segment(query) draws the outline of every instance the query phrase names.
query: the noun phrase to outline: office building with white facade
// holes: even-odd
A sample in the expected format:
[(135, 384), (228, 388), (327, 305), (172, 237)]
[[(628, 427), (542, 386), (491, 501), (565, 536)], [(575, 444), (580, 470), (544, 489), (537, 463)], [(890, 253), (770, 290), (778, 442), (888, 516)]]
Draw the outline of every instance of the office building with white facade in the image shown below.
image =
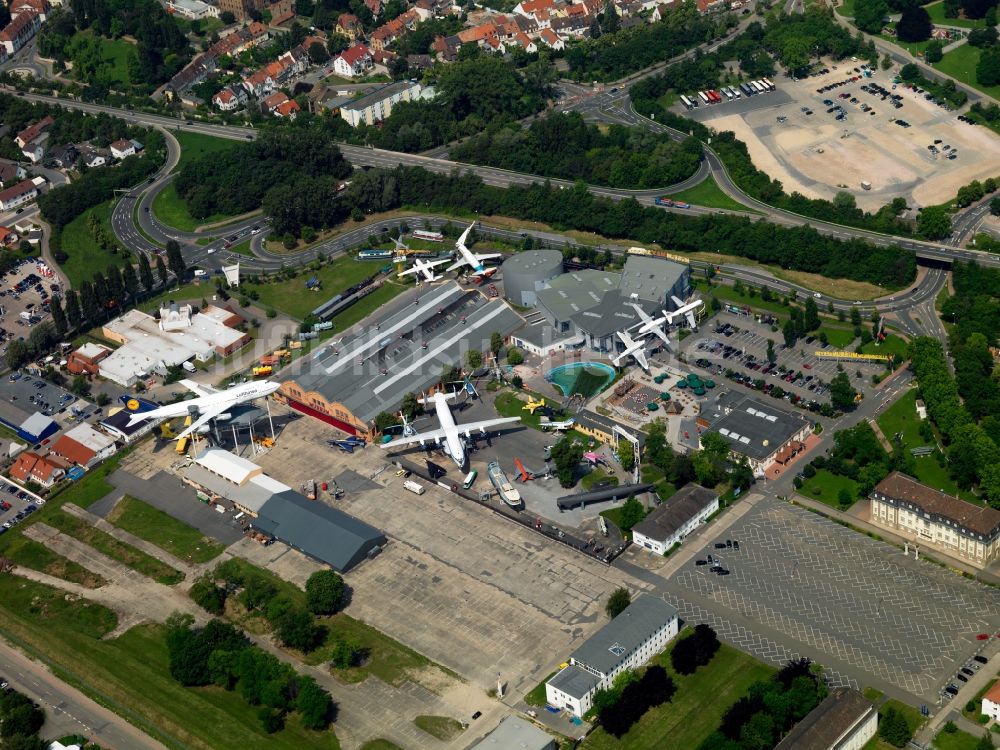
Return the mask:
[(632, 529), (633, 542), (660, 555), (664, 554), (694, 530), (719, 508), (719, 498), (715, 493), (697, 484), (689, 483), (655, 509), (642, 521)]
[(572, 654), (568, 664), (546, 683), (546, 699), (550, 706), (562, 708), (577, 716), (582, 716), (591, 709), (594, 694), (597, 690), (609, 688), (618, 675), (627, 669), (637, 669), (663, 650), (678, 633), (678, 613), (674, 607), (657, 597), (644, 594), (631, 603), (625, 610), (595, 633)]

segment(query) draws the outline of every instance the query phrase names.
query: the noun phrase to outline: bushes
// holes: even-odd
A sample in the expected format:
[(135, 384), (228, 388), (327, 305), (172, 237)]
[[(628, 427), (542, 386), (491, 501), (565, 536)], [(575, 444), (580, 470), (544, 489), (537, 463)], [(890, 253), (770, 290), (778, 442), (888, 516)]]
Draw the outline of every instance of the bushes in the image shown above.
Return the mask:
[(648, 668), (640, 679), (626, 685), (617, 701), (603, 707), (598, 714), (601, 725), (608, 733), (617, 738), (621, 737), (651, 708), (670, 701), (676, 691), (676, 686), (664, 668), (657, 664)]
[(720, 647), (720, 643), (715, 632), (709, 625), (703, 623), (696, 626), (693, 632), (676, 643), (671, 653), (671, 664), (675, 672), (681, 675), (693, 674), (699, 667), (704, 666), (711, 662)]
[(320, 570), (311, 574), (306, 583), (305, 588), (308, 608), (312, 613), (320, 615), (332, 615), (341, 609), (347, 592), (347, 588), (342, 577), (334, 571), (328, 570)]

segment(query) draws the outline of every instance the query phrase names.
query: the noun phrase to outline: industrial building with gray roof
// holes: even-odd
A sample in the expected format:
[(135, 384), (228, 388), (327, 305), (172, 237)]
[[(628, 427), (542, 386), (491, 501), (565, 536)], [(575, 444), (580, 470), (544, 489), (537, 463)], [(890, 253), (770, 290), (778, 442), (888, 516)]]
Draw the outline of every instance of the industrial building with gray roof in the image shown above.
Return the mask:
[(762, 475), (774, 462), (783, 463), (804, 448), (803, 442), (812, 429), (812, 423), (800, 414), (779, 409), (771, 403), (765, 404), (753, 398), (747, 397), (738, 403), (725, 409), (723, 415), (711, 424), (708, 430), (702, 433), (701, 439), (708, 434), (717, 434), (724, 438), (734, 452), (746, 458), (756, 475)]
[(462, 366), (467, 350), (488, 351), (492, 332), (506, 336), (523, 325), (523, 319), (504, 301), (486, 298), (481, 292), (465, 290), (454, 282), (420, 288), (400, 296), (395, 303), (381, 308), (362, 328), (325, 346), (310, 357), (299, 359), (285, 378), (278, 395), (295, 409), (320, 419), (345, 432), (370, 438), (374, 436), (373, 420), (380, 412), (396, 410), (406, 393), (426, 390), (436, 385), (445, 366)]

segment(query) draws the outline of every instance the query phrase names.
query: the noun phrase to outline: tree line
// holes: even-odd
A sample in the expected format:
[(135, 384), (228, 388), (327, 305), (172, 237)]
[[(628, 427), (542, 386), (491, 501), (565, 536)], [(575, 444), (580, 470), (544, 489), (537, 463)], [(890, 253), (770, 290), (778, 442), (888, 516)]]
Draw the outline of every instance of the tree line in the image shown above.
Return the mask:
[(678, 143), (667, 134), (657, 135), (644, 129), (613, 125), (604, 130), (585, 122), (578, 112), (552, 112), (534, 121), (527, 130), (519, 123), (492, 125), (483, 133), (452, 148), (449, 155), (456, 161), (493, 166), (511, 170), (620, 188), (654, 188), (681, 182), (696, 172), (702, 158), (702, 144), (693, 137)]

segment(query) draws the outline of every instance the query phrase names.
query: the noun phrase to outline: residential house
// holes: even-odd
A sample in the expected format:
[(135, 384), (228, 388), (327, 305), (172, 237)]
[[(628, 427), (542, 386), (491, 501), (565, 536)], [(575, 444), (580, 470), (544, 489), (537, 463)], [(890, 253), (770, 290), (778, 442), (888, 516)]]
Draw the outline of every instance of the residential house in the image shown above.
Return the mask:
[(981, 713), (989, 717), (994, 721), (1000, 722), (1000, 681), (996, 681), (993, 685), (983, 696), (981, 706)]
[(266, 113), (272, 113), (280, 106), (290, 101), (288, 96), (284, 92), (278, 91), (266, 97), (261, 103), (261, 110)]
[(18, 241), (18, 236), (16, 232), (8, 227), (0, 226), (0, 245), (6, 246), (8, 247), (14, 244)]
[(50, 448), (50, 455), (63, 460), (69, 464), (89, 468), (109, 457), (115, 453), (115, 442), (113, 438), (96, 430), (89, 424), (83, 423), (64, 433)]
[(552, 19), (550, 23), (550, 28), (561, 36), (582, 38), (590, 31), (591, 22), (585, 16), (580, 15), (572, 17), (561, 17)]
[(422, 71), (433, 67), (433, 60), (430, 55), (424, 54), (411, 54), (406, 57), (407, 66), (409, 71)]
[(25, 451), (20, 454), (12, 466), (9, 472), (10, 477), (22, 483), (33, 482), (45, 488), (51, 487), (63, 478), (68, 465), (56, 457), (42, 456), (32, 451)]
[(675, 4), (673, 0), (667, 0), (667, 2), (660, 2), (657, 4), (650, 17), (655, 23), (663, 20), (671, 13), (675, 11)]
[(352, 42), (357, 40), (363, 38), (364, 34), (363, 26), (357, 16), (349, 13), (343, 13), (338, 16), (336, 28), (336, 32), (348, 37)]
[(15, 18), (24, 13), (29, 13), (33, 12), (38, 15), (40, 22), (44, 23), (47, 19), (47, 15), (51, 8), (50, 3), (46, 0), (15, 0), (9, 6), (11, 18)]
[(408, 81), (402, 81), (386, 85), (366, 95), (341, 106), (340, 111), (340, 116), (351, 125), (355, 127), (362, 123), (370, 125), (383, 120), (389, 116), (394, 105), (402, 101), (414, 101), (421, 97), (422, 89), (421, 84)]
[(273, 113), (279, 117), (286, 118), (290, 120), (294, 120), (297, 114), (301, 109), (297, 102), (293, 100), (289, 100), (284, 102), (274, 109)]
[(79, 151), (74, 144), (70, 143), (64, 145), (56, 146), (49, 148), (45, 160), (46, 165), (53, 164), (59, 168), (66, 169), (73, 167), (79, 157)]
[(279, 56), (276, 62), (282, 67), (277, 80), (283, 83), (307, 71), (312, 63), (307, 51), (307, 46), (300, 45)]
[(334, 61), (334, 72), (342, 77), (351, 78), (362, 75), (372, 67), (372, 58), (368, 47), (363, 44), (356, 44), (340, 54)]
[(82, 163), (89, 168), (94, 168), (107, 165), (107, 154), (98, 149), (84, 148), (81, 152)]
[(294, 19), (296, 15), (294, 0), (276, 0), (267, 7), (271, 17), (270, 25), (276, 27), (280, 26)]
[(245, 89), (241, 87), (237, 87), (227, 86), (215, 94), (212, 99), (213, 105), (221, 111), (232, 111), (241, 108), (247, 100), (247, 95)]
[(508, 47), (512, 45), (521, 48), (529, 54), (537, 52), (537, 47), (533, 40), (532, 40), (523, 33), (519, 33), (512, 39), (507, 42)]
[(247, 93), (258, 99), (264, 98), (273, 90), (275, 83), (268, 70), (268, 65), (243, 79), (242, 84)]
[(540, 30), (539, 39), (550, 48), (557, 51), (565, 49), (565, 42), (550, 28)]
[(36, 164), (42, 161), (45, 153), (44, 138), (40, 138), (39, 140), (31, 142), (22, 149), (22, 153), (32, 164)]
[(172, 77), (169, 84), (169, 89), (175, 94), (179, 94), (203, 81), (217, 66), (217, 58), (208, 53), (204, 53), (197, 56), (186, 66)]
[(121, 139), (110, 144), (110, 151), (113, 158), (120, 160), (136, 154), (136, 150), (135, 147), (131, 141), (126, 139)]
[(371, 35), (369, 42), (372, 50), (384, 50), (412, 29), (421, 18), (415, 10), (411, 9), (376, 29)]
[(32, 180), (23, 180), (15, 185), (0, 192), (0, 210), (7, 211), (12, 210), (23, 204), (27, 203), (35, 199), (39, 193), (38, 188)]
[(383, 4), (382, 0), (364, 0), (366, 6), (376, 20), (381, 15), (383, 8)]
[(447, 62), (452, 62), (456, 60), (462, 43), (460, 39), (456, 36), (452, 35), (447, 37), (441, 36), (437, 36), (432, 44), (432, 49), (440, 60)]
[(25, 178), (27, 173), (21, 165), (16, 162), (5, 159), (0, 159), (0, 187), (6, 187)]
[(41, 18), (34, 10), (21, 13), (8, 24), (0, 33), (0, 42), (8, 56), (14, 55), (34, 37), (41, 26)]
[(557, 3), (553, 0), (521, 0), (513, 9), (513, 13), (524, 16), (534, 17), (538, 11), (542, 10), (551, 11), (556, 7)]
[(18, 133), (15, 139), (16, 144), (22, 148), (29, 143), (38, 139), (45, 134), (54, 123), (54, 119), (50, 116), (46, 116), (37, 122), (27, 127)]
[(720, 12), (726, 10), (726, 0), (697, 0), (696, 4), (700, 13), (704, 15), (711, 13)]

